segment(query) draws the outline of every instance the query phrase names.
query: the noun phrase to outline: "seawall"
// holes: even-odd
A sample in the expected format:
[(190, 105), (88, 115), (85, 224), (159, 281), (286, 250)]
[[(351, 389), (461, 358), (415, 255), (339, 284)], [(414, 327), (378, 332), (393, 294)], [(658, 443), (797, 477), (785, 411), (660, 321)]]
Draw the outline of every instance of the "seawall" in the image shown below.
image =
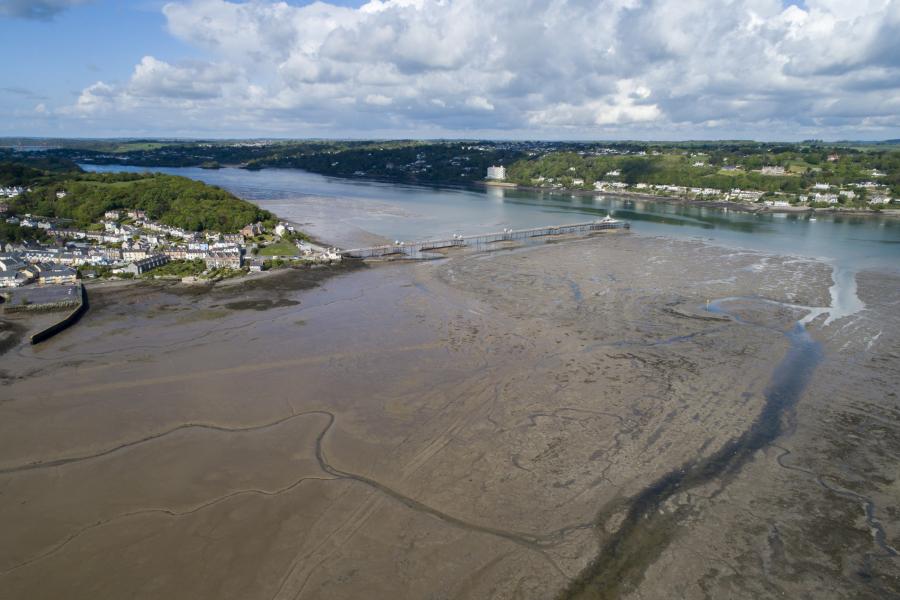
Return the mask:
[(74, 309), (59, 321), (33, 334), (30, 338), (31, 344), (35, 345), (48, 339), (59, 333), (77, 322), (88, 309), (88, 300), (86, 292), (83, 285), (78, 285), (80, 300)]

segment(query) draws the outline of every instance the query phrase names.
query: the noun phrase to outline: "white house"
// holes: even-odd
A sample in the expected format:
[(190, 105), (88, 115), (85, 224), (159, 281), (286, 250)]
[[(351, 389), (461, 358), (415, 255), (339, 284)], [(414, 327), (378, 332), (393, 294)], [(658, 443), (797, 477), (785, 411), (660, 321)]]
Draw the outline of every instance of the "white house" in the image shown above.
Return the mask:
[(838, 204), (838, 199), (837, 195), (833, 194), (824, 194), (816, 193), (813, 199), (814, 202), (818, 202), (830, 204)]
[(77, 271), (71, 267), (63, 266), (41, 269), (38, 275), (38, 280), (40, 284), (60, 284), (75, 283), (77, 279)]
[(505, 167), (501, 165), (502, 166), (492, 166), (488, 167), (487, 172), (487, 179), (492, 180), (505, 180), (506, 176), (506, 171)]
[(746, 201), (756, 202), (763, 196), (763, 192), (750, 190), (744, 190), (737, 188), (733, 188), (728, 196), (730, 198)]
[(149, 257), (151, 253), (149, 248), (133, 248), (131, 249), (122, 251), (122, 256), (123, 260), (131, 262), (136, 261)]
[(30, 282), (31, 278), (28, 273), (14, 270), (2, 270), (0, 273), (0, 288), (9, 288), (20, 287)]
[(602, 191), (610, 189), (624, 189), (628, 187), (626, 183), (622, 182), (599, 181), (594, 183), (594, 188), (598, 191)]

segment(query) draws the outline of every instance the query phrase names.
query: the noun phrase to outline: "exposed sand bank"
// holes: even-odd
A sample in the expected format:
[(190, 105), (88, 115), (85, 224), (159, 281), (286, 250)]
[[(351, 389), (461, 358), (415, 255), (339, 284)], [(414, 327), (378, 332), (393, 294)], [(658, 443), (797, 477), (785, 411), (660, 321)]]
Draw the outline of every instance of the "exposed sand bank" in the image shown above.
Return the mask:
[[(433, 263), (377, 265), (330, 278), (304, 279), (300, 271), (197, 292), (183, 286), (139, 285), (92, 293), (92, 309), (77, 327), (35, 349), (18, 344), (0, 358), (0, 531), (0, 598), (343, 598), (374, 597), (547, 598), (564, 592), (619, 532), (632, 500), (663, 475), (709, 457), (748, 430), (763, 410), (773, 371), (790, 349), (785, 334), (808, 307), (830, 304), (831, 267), (817, 262), (726, 250), (708, 245), (615, 234), (484, 253), (464, 252)], [(874, 557), (883, 551), (861, 509), (862, 497), (874, 505), (887, 545), (898, 546), (897, 427), (898, 280), (881, 274), (863, 274), (857, 284), (867, 310), (828, 324), (821, 316), (810, 327), (827, 351), (812, 383), (785, 419), (784, 434), (736, 471), (673, 495), (662, 520), (628, 534), (633, 556), (627, 565), (601, 565), (620, 579), (614, 590), (619, 597), (750, 598), (815, 590), (817, 597), (882, 597), (898, 591), (896, 559)], [(745, 300), (730, 303), (732, 317), (705, 311), (707, 299), (757, 296), (780, 303)], [(611, 587), (579, 591), (608, 598)], [(830, 493), (821, 482), (859, 496)]]

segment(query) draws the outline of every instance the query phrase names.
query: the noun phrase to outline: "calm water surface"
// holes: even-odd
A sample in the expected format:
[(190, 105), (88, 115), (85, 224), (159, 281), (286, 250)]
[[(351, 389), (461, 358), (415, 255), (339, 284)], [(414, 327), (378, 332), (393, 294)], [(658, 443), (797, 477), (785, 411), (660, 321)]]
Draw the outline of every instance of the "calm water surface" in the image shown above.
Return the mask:
[[(630, 221), (634, 232), (640, 234), (704, 240), (730, 247), (745, 248), (780, 254), (821, 258), (835, 266), (835, 281), (847, 279), (841, 287), (846, 293), (856, 271), (864, 269), (900, 270), (900, 219), (817, 215), (814, 222), (806, 215), (767, 214), (761, 215), (620, 198), (612, 196), (578, 196), (493, 188), (455, 189), (422, 187), (332, 178), (296, 170), (269, 169), (257, 172), (231, 168), (208, 170), (196, 168), (154, 168), (155, 171), (185, 176), (223, 187), (241, 197), (253, 201), (287, 219), (305, 224), (314, 234), (347, 248), (373, 239), (366, 232), (391, 240), (427, 239), (458, 233), (475, 233), (588, 220), (610, 214)], [(81, 165), (87, 170), (142, 172), (148, 170), (141, 167)], [(855, 288), (845, 301), (853, 303)]]

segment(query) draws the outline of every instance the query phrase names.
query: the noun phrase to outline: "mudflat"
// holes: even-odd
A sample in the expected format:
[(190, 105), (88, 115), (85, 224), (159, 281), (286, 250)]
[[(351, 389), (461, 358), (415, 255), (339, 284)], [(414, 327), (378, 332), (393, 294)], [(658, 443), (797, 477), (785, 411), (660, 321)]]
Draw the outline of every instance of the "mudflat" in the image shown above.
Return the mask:
[(810, 336), (798, 342), (797, 323), (811, 308), (830, 305), (831, 268), (816, 261), (615, 233), (529, 246), (458, 254), (430, 263), (372, 265), (334, 273), (293, 271), (245, 283), (201, 289), (150, 283), (92, 292), (91, 309), (77, 326), (40, 346), (8, 342), (0, 367), (0, 598), (537, 598), (560, 597), (639, 598), (883, 598), (900, 594), (900, 485), (896, 477), (900, 449), (900, 276), (888, 273), (862, 273), (857, 288), (866, 310), (830, 322), (824, 313), (806, 325)]

